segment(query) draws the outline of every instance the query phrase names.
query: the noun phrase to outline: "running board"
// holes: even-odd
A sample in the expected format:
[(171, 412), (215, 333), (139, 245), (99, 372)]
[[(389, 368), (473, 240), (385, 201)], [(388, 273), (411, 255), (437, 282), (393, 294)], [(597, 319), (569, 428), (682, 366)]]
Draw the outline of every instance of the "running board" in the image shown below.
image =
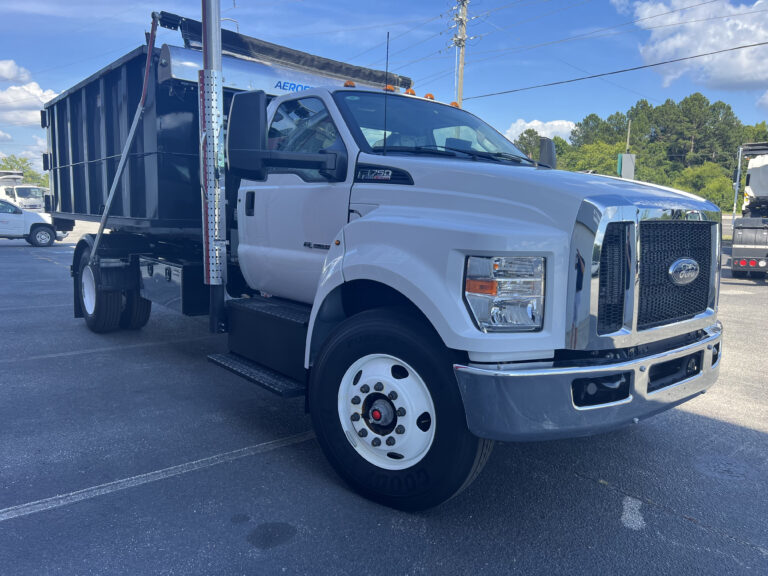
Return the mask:
[(271, 369), (233, 353), (213, 354), (208, 356), (209, 361), (262, 387), (267, 390), (285, 398), (303, 396), (307, 390), (304, 383), (285, 376)]

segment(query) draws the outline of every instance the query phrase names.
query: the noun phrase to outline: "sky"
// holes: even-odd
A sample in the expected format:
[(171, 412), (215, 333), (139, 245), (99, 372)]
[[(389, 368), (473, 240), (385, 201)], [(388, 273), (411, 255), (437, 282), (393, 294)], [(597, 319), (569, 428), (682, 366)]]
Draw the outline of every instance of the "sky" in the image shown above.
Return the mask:
[[(574, 124), (592, 112), (605, 117), (617, 111), (625, 112), (641, 98), (657, 106), (669, 98), (678, 101), (695, 91), (730, 104), (742, 122), (752, 124), (768, 118), (768, 45), (603, 78), (488, 97), (484, 95), (768, 41), (768, 0), (740, 3), (733, 0), (470, 0), (464, 82), (464, 107), (512, 139), (531, 126), (543, 135), (568, 137)], [(160, 0), (156, 3), (104, 0), (0, 0), (0, 154), (27, 157), (41, 170), (41, 155), (45, 150), (45, 132), (38, 125), (42, 104), (144, 42), (153, 10), (164, 10), (200, 20), (200, 1)], [(439, 101), (456, 100), (456, 49), (450, 46), (455, 29), (455, 4), (442, 0), (378, 0), (221, 0), (223, 27), (271, 42), (358, 65), (384, 69), (386, 58), (386, 34), (390, 34), (389, 70), (413, 78), (418, 95), (432, 92)], [(182, 45), (180, 33), (160, 29), (157, 44)]]

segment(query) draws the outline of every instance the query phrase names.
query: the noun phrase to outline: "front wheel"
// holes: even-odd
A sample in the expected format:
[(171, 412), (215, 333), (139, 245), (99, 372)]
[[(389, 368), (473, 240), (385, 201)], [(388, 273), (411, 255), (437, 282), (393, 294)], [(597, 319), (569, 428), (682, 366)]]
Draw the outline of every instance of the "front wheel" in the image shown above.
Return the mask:
[(404, 510), (419, 510), (436, 506), (457, 494), (473, 481), (488, 459), (493, 443), (473, 436), (467, 428), (463, 405), (452, 367), (451, 355), (431, 329), (399, 310), (383, 309), (361, 313), (343, 322), (328, 340), (314, 365), (309, 391), (309, 402), (313, 422), (321, 447), (337, 473), (362, 495), (385, 505)]
[(31, 232), (28, 241), (31, 244), (36, 247), (46, 247), (50, 246), (54, 243), (56, 235), (54, 229), (48, 226), (43, 225), (41, 226), (36, 226)]

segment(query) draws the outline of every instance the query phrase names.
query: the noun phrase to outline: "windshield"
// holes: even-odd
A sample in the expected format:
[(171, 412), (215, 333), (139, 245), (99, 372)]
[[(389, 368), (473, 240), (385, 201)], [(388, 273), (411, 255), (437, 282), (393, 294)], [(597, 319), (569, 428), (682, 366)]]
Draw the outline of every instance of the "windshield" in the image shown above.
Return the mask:
[(42, 199), (43, 195), (43, 189), (36, 187), (16, 187), (16, 194), (18, 198), (33, 199)]
[[(386, 152), (406, 153), (413, 152), (451, 152), (451, 156), (500, 161), (504, 159), (527, 159), (526, 155), (493, 128), (473, 115), (457, 108), (406, 96), (387, 95), (386, 100), (387, 111), (386, 120)], [(375, 153), (383, 153), (385, 141), (384, 93), (349, 91), (338, 91), (333, 95), (362, 150)]]

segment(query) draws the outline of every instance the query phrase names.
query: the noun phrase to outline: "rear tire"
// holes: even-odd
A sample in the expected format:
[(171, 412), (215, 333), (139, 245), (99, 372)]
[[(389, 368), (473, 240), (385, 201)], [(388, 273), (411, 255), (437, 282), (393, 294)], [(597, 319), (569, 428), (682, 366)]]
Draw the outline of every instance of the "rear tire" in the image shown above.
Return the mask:
[(46, 247), (50, 246), (54, 243), (56, 236), (55, 230), (49, 226), (42, 225), (33, 227), (28, 238), (29, 243), (36, 247)]
[(89, 263), (90, 255), (90, 249), (85, 249), (81, 255), (78, 268), (78, 280), (80, 305), (86, 324), (91, 331), (98, 333), (103, 333), (116, 330), (119, 326), (121, 314), (122, 296), (121, 291), (105, 291), (100, 288), (97, 281), (98, 275), (94, 273)]
[(732, 277), (735, 278), (745, 278), (749, 275), (747, 271), (737, 270), (732, 270)]
[(152, 302), (140, 296), (139, 290), (127, 290), (124, 294), (124, 306), (120, 316), (119, 327), (123, 329), (134, 330), (140, 329), (146, 325), (149, 320), (151, 313)]
[(463, 404), (453, 371), (451, 355), (431, 328), (396, 309), (378, 309), (358, 314), (340, 324), (320, 352), (312, 372), (309, 390), (309, 405), (318, 440), (326, 456), (338, 474), (361, 495), (385, 505), (407, 511), (423, 510), (443, 503), (459, 493), (474, 480), (488, 460), (494, 442), (474, 437), (467, 428)]

